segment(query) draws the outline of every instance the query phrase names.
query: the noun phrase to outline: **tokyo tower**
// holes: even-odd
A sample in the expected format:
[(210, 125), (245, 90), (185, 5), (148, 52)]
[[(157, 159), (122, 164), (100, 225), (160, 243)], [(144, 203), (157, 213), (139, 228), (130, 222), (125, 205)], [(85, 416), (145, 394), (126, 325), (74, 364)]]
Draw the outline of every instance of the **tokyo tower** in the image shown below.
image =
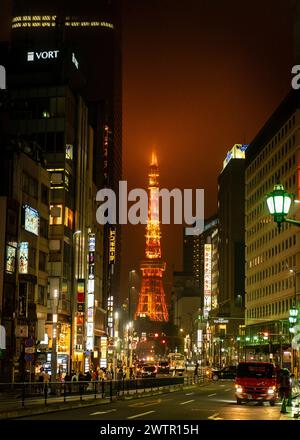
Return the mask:
[(141, 263), (142, 281), (138, 299), (137, 309), (135, 315), (135, 319), (142, 317), (147, 317), (152, 321), (168, 321), (168, 315), (163, 284), (163, 274), (166, 268), (166, 263), (161, 258), (161, 250), (160, 241), (161, 237), (159, 217), (159, 171), (157, 158), (155, 153), (152, 153), (152, 158), (150, 166), (150, 170), (148, 176), (148, 217), (146, 229), (146, 236), (145, 259)]

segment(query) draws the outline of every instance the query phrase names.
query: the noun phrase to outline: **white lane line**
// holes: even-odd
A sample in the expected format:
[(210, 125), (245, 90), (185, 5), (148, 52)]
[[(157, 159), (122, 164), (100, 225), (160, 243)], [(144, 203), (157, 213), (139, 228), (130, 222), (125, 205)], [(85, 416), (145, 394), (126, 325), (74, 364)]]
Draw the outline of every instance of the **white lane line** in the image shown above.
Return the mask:
[(229, 388), (227, 389), (223, 390), (225, 391), (230, 391), (232, 389)]
[(110, 413), (116, 411), (116, 409), (110, 409), (112, 410), (103, 411), (95, 412), (90, 414), (91, 416), (96, 415), (98, 415)]
[(151, 411), (146, 412), (131, 416), (127, 417), (127, 419), (132, 419), (144, 416), (145, 415), (150, 414), (156, 411), (153, 410)]
[(196, 401), (194, 400), (190, 400), (188, 401), (182, 402), (179, 404), (183, 405)]
[(222, 384), (219, 386), (224, 387), (225, 387), (225, 384)]
[(189, 393), (184, 394), (187, 396), (192, 395), (195, 393), (193, 392)]
[(206, 397), (210, 397), (216, 395), (216, 393), (213, 393), (209, 395)]

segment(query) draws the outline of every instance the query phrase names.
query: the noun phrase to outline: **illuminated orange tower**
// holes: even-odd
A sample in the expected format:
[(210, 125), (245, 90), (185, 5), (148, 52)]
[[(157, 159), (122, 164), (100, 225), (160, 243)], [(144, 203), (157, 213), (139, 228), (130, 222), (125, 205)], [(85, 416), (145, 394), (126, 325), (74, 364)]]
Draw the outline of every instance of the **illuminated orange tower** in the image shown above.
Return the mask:
[(146, 229), (146, 237), (145, 260), (143, 260), (140, 267), (142, 274), (142, 279), (141, 288), (138, 299), (137, 309), (135, 315), (135, 319), (142, 317), (147, 317), (152, 321), (168, 321), (168, 315), (163, 284), (163, 274), (166, 268), (166, 263), (161, 258), (161, 250), (160, 241), (161, 237), (159, 217), (159, 171), (157, 158), (155, 153), (152, 153), (152, 158), (150, 166), (150, 170), (148, 176), (148, 219)]

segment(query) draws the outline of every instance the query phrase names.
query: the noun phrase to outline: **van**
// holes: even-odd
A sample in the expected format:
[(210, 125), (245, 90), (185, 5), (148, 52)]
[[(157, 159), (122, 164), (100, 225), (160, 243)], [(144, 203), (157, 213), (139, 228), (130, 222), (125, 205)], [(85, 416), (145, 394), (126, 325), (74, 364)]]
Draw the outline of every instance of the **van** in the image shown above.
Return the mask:
[(275, 366), (273, 363), (265, 362), (239, 362), (237, 369), (237, 373), (235, 383), (235, 392), (237, 404), (240, 404), (244, 401), (248, 402), (251, 401), (258, 401), (262, 404), (265, 401), (269, 401), (270, 405), (274, 407), (278, 394), (278, 385)]

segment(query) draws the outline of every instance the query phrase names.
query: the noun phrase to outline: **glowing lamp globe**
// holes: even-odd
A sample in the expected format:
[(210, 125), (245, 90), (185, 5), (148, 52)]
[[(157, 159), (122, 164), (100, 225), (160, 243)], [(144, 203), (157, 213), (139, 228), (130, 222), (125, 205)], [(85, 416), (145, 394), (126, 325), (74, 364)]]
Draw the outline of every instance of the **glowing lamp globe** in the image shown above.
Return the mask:
[(288, 213), (291, 205), (292, 199), (292, 195), (285, 191), (282, 184), (276, 184), (272, 192), (267, 195), (267, 204), (270, 214), (274, 216), (274, 221), (280, 225), (284, 220), (285, 222), (285, 217)]

